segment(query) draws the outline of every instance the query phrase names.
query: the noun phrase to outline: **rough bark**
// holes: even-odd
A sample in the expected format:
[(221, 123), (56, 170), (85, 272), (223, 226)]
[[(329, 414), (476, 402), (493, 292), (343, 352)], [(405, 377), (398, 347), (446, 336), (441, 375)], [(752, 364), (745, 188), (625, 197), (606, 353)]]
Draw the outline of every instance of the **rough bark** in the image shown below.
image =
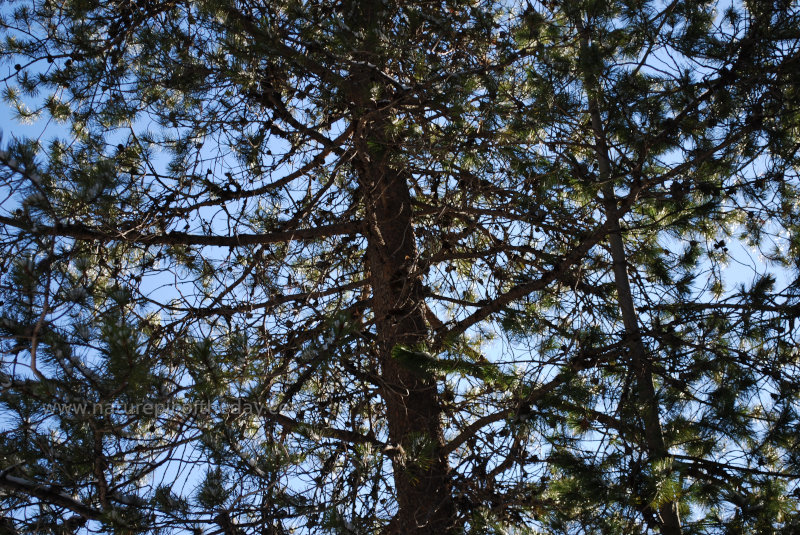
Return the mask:
[(376, 353), (382, 381), (382, 396), (386, 408), (390, 443), (398, 447), (392, 459), (398, 511), (387, 531), (392, 534), (444, 534), (453, 532), (456, 515), (451, 492), (452, 482), (445, 449), (436, 380), (430, 374), (406, 367), (391, 356), (395, 346), (419, 347), (428, 341), (431, 328), (427, 321), (422, 279), (416, 268), (419, 255), (416, 243), (408, 172), (402, 168), (401, 160), (392, 150), (394, 143), (387, 133), (388, 119), (369, 98), (368, 88), (374, 81), (372, 68), (354, 68), (351, 79), (356, 127), (354, 136), (355, 154), (354, 165), (359, 181), (359, 199), (363, 206), (365, 233), (367, 240), (366, 260), (372, 294), (371, 302), (376, 330)]
[(394, 480), (399, 510), (390, 530), (397, 533), (440, 534), (449, 532), (453, 522), (453, 507), (451, 499), (449, 470), (446, 459), (435, 380), (428, 375), (405, 367), (392, 358), (392, 349), (398, 345), (413, 347), (423, 344), (428, 336), (429, 327), (425, 318), (425, 308), (421, 280), (412, 274), (418, 257), (408, 184), (403, 172), (389, 164), (387, 154), (377, 154), (366, 147), (367, 138), (373, 144), (378, 134), (366, 124), (359, 137), (363, 145), (359, 151), (360, 165), (359, 173), (368, 226), (367, 260), (372, 290), (372, 306), (377, 332), (377, 351), (383, 385), (383, 397), (387, 412), (390, 442), (401, 447), (403, 453), (393, 456)]

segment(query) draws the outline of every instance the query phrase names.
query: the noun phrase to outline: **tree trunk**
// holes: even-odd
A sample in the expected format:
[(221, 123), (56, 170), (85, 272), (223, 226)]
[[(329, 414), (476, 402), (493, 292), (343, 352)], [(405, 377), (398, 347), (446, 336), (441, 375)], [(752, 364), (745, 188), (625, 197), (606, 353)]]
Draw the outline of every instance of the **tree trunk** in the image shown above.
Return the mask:
[(398, 448), (392, 458), (398, 512), (388, 529), (389, 533), (442, 535), (452, 532), (455, 518), (451, 489), (451, 478), (446, 455), (443, 450), (444, 440), (435, 378), (429, 374), (407, 368), (391, 356), (395, 346), (419, 347), (428, 340), (429, 328), (425, 315), (422, 275), (416, 272), (418, 258), (409, 187), (409, 176), (393, 153), (391, 140), (386, 132), (387, 118), (374, 110), (368, 91), (371, 83), (375, 82), (371, 66), (354, 67), (351, 78), (356, 117), (354, 166), (358, 175), (360, 196), (367, 225), (367, 248), (366, 261), (369, 274), (377, 342), (376, 348), (382, 381), (382, 396), (386, 407), (390, 442)]
[[(660, 420), (659, 405), (654, 385), (652, 366), (642, 339), (628, 274), (626, 256), (618, 212), (617, 200), (610, 180), (611, 174), (610, 158), (596, 98), (590, 96), (589, 103), (592, 129), (595, 137), (596, 151), (601, 182), (603, 183), (603, 201), (607, 220), (610, 224), (609, 243), (613, 267), (614, 280), (626, 336), (629, 341), (632, 369), (636, 383), (638, 399), (642, 407), (643, 428), (648, 456), (651, 462), (667, 459), (669, 455), (663, 436), (663, 431)], [(678, 505), (676, 501), (671, 500), (659, 505), (658, 512), (661, 533), (665, 535), (681, 535), (681, 526)]]
[[(630, 363), (635, 380), (638, 400), (642, 408), (643, 428), (648, 459), (651, 463), (666, 459), (670, 456), (663, 435), (659, 412), (659, 405), (654, 385), (652, 366), (642, 339), (627, 270), (627, 262), (618, 211), (617, 201), (613, 185), (610, 152), (603, 125), (598, 100), (599, 83), (594, 73), (584, 71), (583, 76), (588, 102), (591, 127), (595, 142), (595, 149), (606, 217), (609, 223), (609, 248), (611, 253), (615, 285), (626, 337), (629, 341)], [(670, 500), (658, 506), (659, 529), (663, 535), (678, 535), (682, 533), (678, 502)], [(599, 70), (598, 65), (588, 65), (585, 60), (591, 57), (588, 31), (580, 19), (576, 19), (576, 24), (581, 34), (580, 43), (581, 55), (584, 60), (583, 68)]]
[[(604, 192), (604, 201), (606, 205), (606, 215), (610, 224), (609, 244), (612, 258), (615, 283), (626, 336), (629, 340), (632, 370), (635, 378), (639, 403), (642, 407), (643, 429), (650, 462), (668, 459), (669, 453), (664, 440), (659, 413), (659, 405), (654, 385), (652, 366), (642, 340), (628, 275), (626, 258), (617, 211), (617, 206), (612, 187), (607, 187)], [(677, 501), (671, 500), (660, 505), (658, 509), (661, 533), (665, 535), (680, 535), (682, 531)]]
[[(423, 345), (428, 334), (420, 274), (413, 274), (418, 256), (412, 219), (411, 200), (405, 174), (389, 165), (387, 155), (367, 150), (365, 137), (361, 137), (363, 146), (359, 148), (360, 180), (369, 230), (368, 235), (367, 260), (372, 291), (372, 305), (377, 333), (377, 346), (391, 443), (400, 446), (402, 452), (393, 457), (395, 488), (399, 510), (390, 530), (397, 533), (442, 534), (449, 532), (453, 522), (453, 507), (451, 499), (449, 470), (446, 457), (442, 452), (444, 446), (436, 384), (434, 377), (404, 367), (392, 357), (392, 349), (398, 345), (413, 347)], [(380, 135), (372, 135), (369, 140), (373, 143)]]

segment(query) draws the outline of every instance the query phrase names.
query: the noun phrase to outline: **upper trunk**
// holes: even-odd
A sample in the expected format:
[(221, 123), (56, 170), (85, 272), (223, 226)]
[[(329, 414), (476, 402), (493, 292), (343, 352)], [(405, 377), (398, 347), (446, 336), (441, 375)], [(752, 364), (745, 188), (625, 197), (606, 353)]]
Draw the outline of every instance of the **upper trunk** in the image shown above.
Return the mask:
[[(651, 461), (665, 460), (670, 454), (664, 440), (662, 427), (660, 419), (658, 398), (655, 390), (652, 366), (642, 339), (627, 270), (627, 263), (613, 190), (609, 187), (605, 191), (606, 216), (610, 224), (609, 244), (612, 258), (614, 277), (626, 336), (629, 340), (632, 370), (635, 380), (639, 402), (643, 410), (641, 414), (646, 447)], [(665, 535), (681, 535), (681, 526), (678, 501), (668, 500), (658, 506), (659, 530)]]
[[(387, 118), (365, 113), (363, 118), (354, 118), (357, 123), (355, 138), (356, 156), (354, 160), (368, 231), (366, 260), (369, 273), (377, 338), (377, 350), (383, 383), (382, 396), (386, 407), (390, 441), (400, 451), (392, 459), (398, 512), (389, 529), (389, 533), (444, 534), (452, 531), (455, 517), (451, 493), (451, 480), (446, 456), (443, 452), (444, 442), (436, 381), (431, 375), (406, 367), (391, 356), (395, 346), (418, 347), (428, 340), (429, 328), (425, 318), (425, 306), (421, 276), (416, 269), (418, 257), (407, 173), (392, 155), (391, 142), (386, 133)], [(364, 112), (372, 106), (366, 94), (372, 77), (368, 67), (354, 72), (352, 80), (357, 108)]]
[(392, 168), (384, 156), (360, 152), (362, 157), (368, 154), (372, 157), (368, 163), (361, 160), (361, 185), (369, 227), (367, 256), (372, 292), (372, 305), (377, 333), (377, 349), (384, 383), (382, 392), (386, 408), (391, 442), (402, 447), (404, 453), (392, 458), (399, 511), (392, 528), (399, 533), (446, 533), (453, 522), (451, 495), (447, 461), (442, 454), (443, 438), (435, 379), (429, 376), (405, 367), (392, 357), (392, 349), (398, 345), (414, 347), (424, 343), (428, 334), (420, 276), (413, 274), (418, 255), (415, 240), (408, 186), (403, 172)]
[[(669, 452), (665, 442), (660, 418), (658, 397), (654, 385), (653, 369), (643, 341), (627, 270), (627, 256), (624, 247), (616, 197), (612, 183), (611, 157), (599, 107), (598, 94), (600, 86), (594, 73), (583, 72), (584, 82), (588, 100), (591, 129), (593, 134), (600, 181), (603, 185), (602, 191), (605, 214), (609, 224), (609, 249), (611, 253), (614, 279), (626, 337), (629, 343), (631, 370), (635, 379), (638, 400), (642, 408), (641, 412), (646, 451), (650, 462), (656, 462), (668, 458)], [(657, 507), (658, 527), (663, 535), (678, 535), (682, 533), (678, 501), (666, 500)], [(575, 21), (581, 33), (580, 46), (582, 58), (591, 58), (588, 31), (579, 18)]]

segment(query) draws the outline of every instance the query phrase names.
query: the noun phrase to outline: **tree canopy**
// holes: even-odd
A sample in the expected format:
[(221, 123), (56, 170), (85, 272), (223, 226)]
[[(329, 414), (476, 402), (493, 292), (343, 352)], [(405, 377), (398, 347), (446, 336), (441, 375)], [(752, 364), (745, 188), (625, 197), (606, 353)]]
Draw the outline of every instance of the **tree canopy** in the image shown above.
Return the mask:
[(43, 128), (42, 136), (7, 135), (0, 156), (0, 533), (432, 534), (573, 533), (631, 534), (792, 533), (800, 532), (800, 358), (796, 320), (800, 307), (800, 7), (795, 1), (575, 0), (556, 2), (289, 0), (261, 1), (15, 0), (0, 8), (5, 99), (22, 120)]

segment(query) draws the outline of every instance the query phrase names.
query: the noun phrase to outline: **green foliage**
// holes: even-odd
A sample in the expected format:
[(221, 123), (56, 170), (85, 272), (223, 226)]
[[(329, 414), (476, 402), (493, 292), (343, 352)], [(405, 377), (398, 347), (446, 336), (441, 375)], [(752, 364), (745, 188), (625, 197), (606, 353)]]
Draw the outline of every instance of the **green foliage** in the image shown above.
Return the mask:
[(422, 350), (415, 350), (399, 345), (393, 348), (392, 357), (405, 367), (415, 372), (425, 374), (440, 374), (457, 373), (467, 376), (474, 377), (494, 387), (503, 388), (511, 387), (514, 377), (503, 374), (498, 366), (486, 360), (482, 355), (478, 355), (478, 363), (470, 360), (455, 358), (438, 358)]
[(205, 507), (212, 509), (222, 506), (225, 502), (227, 497), (226, 482), (221, 469), (218, 467), (213, 469), (209, 469), (197, 490), (196, 499), (199, 504)]
[(28, 139), (15, 132), (0, 151), (0, 531), (27, 533), (289, 533), (792, 533), (798, 530), (800, 397), (798, 334), (800, 68), (800, 9), (796, 2), (607, 1), (382, 3), (353, 1), (161, 2), (15, 0), (0, 7), (0, 60), (6, 69), (3, 97), (18, 121), (46, 129)]

